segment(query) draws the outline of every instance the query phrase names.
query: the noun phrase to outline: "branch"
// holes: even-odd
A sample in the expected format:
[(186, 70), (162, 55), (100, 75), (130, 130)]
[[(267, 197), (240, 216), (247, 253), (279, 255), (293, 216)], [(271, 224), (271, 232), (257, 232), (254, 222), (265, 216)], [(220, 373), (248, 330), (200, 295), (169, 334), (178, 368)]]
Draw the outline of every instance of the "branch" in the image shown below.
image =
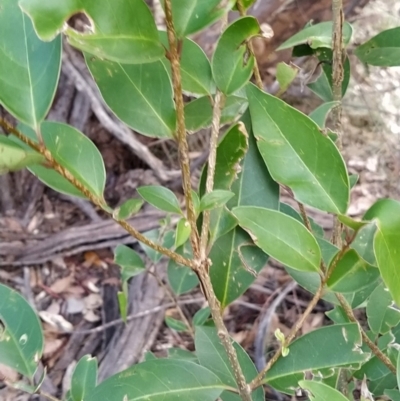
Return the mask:
[(128, 232), (131, 236), (160, 253), (170, 258), (180, 264), (193, 268), (193, 264), (192, 261), (150, 240), (138, 231), (126, 221), (115, 218), (108, 208), (103, 198), (98, 197), (95, 195), (73, 176), (69, 170), (59, 164), (53, 157), (49, 150), (33, 141), (11, 125), (7, 121), (0, 117), (0, 126), (2, 127), (8, 132), (14, 135), (30, 147), (42, 155), (50, 166), (75, 187), (93, 203), (104, 211), (118, 224)]

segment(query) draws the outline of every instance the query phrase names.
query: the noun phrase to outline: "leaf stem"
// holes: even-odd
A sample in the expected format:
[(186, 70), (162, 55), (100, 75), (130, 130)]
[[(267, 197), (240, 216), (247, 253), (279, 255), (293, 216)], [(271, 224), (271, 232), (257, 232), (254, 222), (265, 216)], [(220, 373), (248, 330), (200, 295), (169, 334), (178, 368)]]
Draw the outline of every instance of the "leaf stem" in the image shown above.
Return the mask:
[(138, 231), (126, 221), (115, 218), (106, 206), (105, 200), (95, 195), (73, 176), (69, 170), (59, 164), (54, 158), (49, 150), (33, 141), (2, 118), (0, 118), (0, 126), (4, 128), (8, 133), (12, 134), (33, 149), (42, 155), (43, 155), (49, 165), (83, 194), (94, 204), (103, 210), (118, 224), (128, 232), (131, 236), (160, 253), (172, 259), (178, 263), (193, 268), (193, 262), (190, 260), (150, 240)]
[(180, 59), (176, 34), (173, 20), (171, 0), (165, 0), (165, 16), (168, 40), (169, 44), (169, 59), (171, 64), (172, 78), (177, 118), (177, 138), (180, 162), (182, 174), (182, 184), (185, 198), (187, 213), (187, 219), (191, 227), (191, 236), (190, 236), (193, 253), (196, 259), (200, 257), (200, 251), (199, 244), (200, 240), (196, 224), (196, 213), (194, 207), (191, 191), (192, 190), (191, 183), (189, 149), (186, 137), (186, 131), (184, 113), (184, 105), (181, 78), (180, 63)]

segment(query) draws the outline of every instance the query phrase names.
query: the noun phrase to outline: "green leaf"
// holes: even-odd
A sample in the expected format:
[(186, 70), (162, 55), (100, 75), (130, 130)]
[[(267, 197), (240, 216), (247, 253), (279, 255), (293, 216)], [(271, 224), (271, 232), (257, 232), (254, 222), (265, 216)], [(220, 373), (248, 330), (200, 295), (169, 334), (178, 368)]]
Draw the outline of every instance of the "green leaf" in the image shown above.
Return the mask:
[[(195, 342), (196, 354), (201, 365), (205, 367), (216, 374), (223, 383), (230, 387), (237, 388), (234, 373), (225, 350), (218, 335), (215, 327), (211, 326), (197, 326), (195, 332)], [(251, 359), (242, 347), (237, 343), (233, 341), (233, 345), (237, 353), (238, 360), (246, 380), (248, 383), (257, 376), (257, 371)], [(253, 401), (264, 401), (264, 393), (261, 386), (252, 394)]]
[[(46, 147), (51, 153), (54, 158), (61, 166), (66, 168), (74, 177), (78, 181), (88, 189), (92, 193), (102, 199), (105, 186), (106, 176), (104, 163), (100, 152), (91, 140), (85, 135), (71, 126), (56, 122), (45, 121), (41, 125), (41, 132)], [(31, 172), (47, 185), (53, 189), (59, 192), (81, 197), (85, 197), (82, 193), (55, 171), (46, 167), (38, 165), (28, 167)], [(35, 141), (36, 137), (34, 131), (25, 126), (19, 127), (23, 133)]]
[(239, 225), (249, 233), (255, 243), (265, 252), (280, 262), (290, 267), (303, 271), (319, 271), (321, 259), (321, 252), (317, 242), (310, 232), (303, 225), (293, 218), (286, 215), (278, 211), (257, 207), (244, 206), (246, 207), (237, 207), (232, 210), (239, 222)]
[(209, 307), (205, 307), (196, 312), (196, 313), (193, 317), (193, 325), (196, 326), (200, 326), (202, 325), (209, 319), (211, 312)]
[(131, 278), (143, 272), (145, 268), (144, 262), (137, 252), (125, 245), (120, 244), (115, 248), (114, 255), (114, 262), (121, 267), (121, 278), (124, 283)]
[[(171, 258), (168, 264), (168, 280), (172, 290), (178, 296), (190, 291), (198, 285), (199, 281), (197, 276), (191, 268), (184, 266), (179, 265), (174, 261)], [(188, 242), (183, 246), (175, 250), (178, 254), (188, 258), (193, 258), (190, 242), (189, 244)]]
[(42, 42), (36, 35), (30, 19), (21, 11), (16, 0), (4, 0), (0, 9), (0, 77), (0, 103), (15, 117), (28, 125), (38, 132), (41, 122), (47, 114), (53, 100), (59, 77), (61, 62), (61, 37), (59, 36), (49, 43)]
[[(387, 389), (384, 391), (384, 395), (388, 396), (392, 401), (400, 401), (400, 391), (398, 390), (391, 389)], [(400, 372), (400, 368), (398, 366), (397, 371), (398, 372)], [(399, 387), (399, 384), (398, 385)]]
[[(165, 228), (161, 227), (160, 229), (154, 229), (149, 231), (144, 234), (148, 239), (169, 249), (173, 247), (175, 239), (173, 231), (169, 231), (165, 232)], [(159, 262), (163, 255), (143, 243), (139, 242), (139, 244), (151, 261), (155, 263)]]
[(234, 195), (234, 193), (230, 191), (217, 189), (213, 191), (204, 195), (201, 200), (200, 205), (200, 211), (211, 210), (222, 206), (226, 204)]
[(247, 9), (257, 0), (237, 0), (235, 6), (233, 8), (234, 10), (238, 10), (237, 3), (240, 1), (240, 2), (244, 9)]
[(209, 256), (212, 261), (212, 265), (210, 269), (210, 275), (215, 294), (221, 303), (221, 307), (224, 308), (244, 293), (247, 289), (254, 281), (258, 272), (265, 266), (268, 256), (254, 245), (251, 239), (245, 231), (238, 227), (230, 231), (216, 240), (210, 252)]
[(355, 55), (363, 62), (375, 66), (387, 67), (394, 66), (400, 66), (400, 43), (399, 39), (400, 35), (400, 26), (395, 28), (389, 29), (381, 32), (365, 43), (356, 48)]
[(337, 390), (323, 383), (314, 381), (306, 380), (299, 381), (299, 385), (302, 389), (306, 390), (309, 395), (310, 401), (348, 401), (348, 399)]
[(120, 312), (121, 318), (126, 324), (127, 322), (128, 308), (128, 289), (127, 284), (125, 281), (122, 286), (123, 286), (123, 291), (118, 291), (117, 295), (118, 299), (119, 310)]
[(125, 220), (131, 217), (139, 211), (143, 205), (143, 200), (135, 198), (131, 199), (129, 199), (122, 204), (122, 205), (115, 209), (113, 213), (113, 217), (119, 220)]
[(257, 20), (253, 17), (243, 17), (230, 24), (222, 34), (218, 42), (211, 62), (214, 79), (218, 88), (226, 95), (231, 94), (245, 85), (251, 77), (255, 61), (254, 55), (250, 54), (246, 45), (246, 41), (260, 33), (260, 28)]
[(289, 394), (293, 394), (293, 388), (296, 388), (299, 380), (303, 379), (305, 372), (310, 370), (317, 371), (329, 368), (336, 368), (341, 366), (354, 367), (364, 362), (369, 358), (369, 354), (362, 352), (360, 348), (362, 343), (360, 331), (357, 324), (353, 323), (339, 324), (317, 329), (295, 340), (289, 347), (290, 352), (287, 357), (279, 359), (271, 368), (266, 375), (265, 382), (278, 390)]
[(44, 157), (35, 151), (20, 146), (14, 141), (3, 135), (0, 135), (0, 152), (1, 156), (0, 163), (0, 175), (12, 171), (17, 171), (23, 168), (33, 164), (38, 164), (44, 162)]
[(183, 332), (188, 330), (188, 328), (185, 323), (181, 321), (167, 316), (166, 318), (165, 316), (165, 322), (168, 327), (174, 330), (179, 332)]
[(93, 391), (96, 386), (97, 380), (97, 360), (89, 355), (85, 355), (80, 359), (75, 368), (72, 375), (71, 382), (71, 388), (70, 393), (73, 401), (82, 401)]
[(321, 210), (336, 213), (345, 213), (347, 209), (349, 200), (349, 182), (346, 167), (341, 154), (330, 139), (322, 135), (318, 127), (311, 119), (282, 101), (256, 88), (252, 83), (247, 86), (247, 91), (253, 128), (259, 150), (274, 180), (291, 188), (297, 200), (301, 202)]
[(340, 104), (340, 103), (336, 101), (335, 101), (324, 103), (318, 107), (312, 112), (310, 113), (309, 118), (311, 118), (321, 129), (325, 128), (325, 126), (326, 120), (329, 114), (332, 110), (334, 108)]
[(86, 54), (85, 57), (87, 65), (98, 87), (105, 102), (115, 115), (126, 124), (143, 135), (160, 138), (172, 138), (175, 130), (176, 118), (171, 81), (165, 68), (161, 61), (146, 64), (130, 65), (104, 60)]
[(338, 220), (345, 225), (353, 230), (357, 232), (358, 231), (363, 227), (369, 223), (368, 221), (360, 221), (352, 218), (352, 217), (345, 215), (338, 215)]
[(139, 195), (146, 201), (155, 207), (163, 211), (180, 214), (183, 215), (180, 207), (179, 202), (176, 196), (172, 191), (165, 187), (159, 186), (143, 186), (137, 189)]
[[(97, 57), (123, 63), (133, 63), (137, 64), (154, 62), (164, 56), (164, 50), (158, 39), (158, 34), (153, 17), (148, 7), (143, 0), (132, 0), (115, 3), (102, 0), (65, 0), (60, 4), (56, 4), (51, 0), (21, 0), (19, 3), (22, 9), (32, 18), (36, 31), (42, 40), (50, 40), (62, 31), (67, 35), (69, 43), (81, 50), (96, 55)], [(83, 33), (76, 31), (67, 25), (67, 22), (73, 14), (85, 13), (91, 24)]]
[(289, 65), (284, 62), (281, 62), (277, 64), (276, 69), (276, 78), (279, 84), (280, 88), (279, 93), (282, 94), (285, 92), (294, 80), (298, 74), (299, 70), (299, 67), (291, 63), (290, 65)]
[(365, 220), (376, 219), (377, 228), (374, 239), (374, 251), (379, 269), (383, 280), (389, 290), (394, 301), (400, 306), (400, 254), (398, 251), (398, 246), (400, 242), (400, 202), (389, 199), (383, 199), (376, 202), (366, 213), (364, 217)]
[(384, 334), (390, 331), (391, 328), (397, 325), (400, 321), (400, 311), (393, 306), (393, 302), (389, 292), (385, 287), (383, 283), (377, 286), (370, 296), (367, 304), (366, 311), (369, 326), (372, 332), (376, 334)]
[(207, 369), (195, 363), (188, 361), (172, 359), (158, 359), (151, 360), (138, 364), (107, 379), (97, 386), (94, 390), (84, 401), (115, 400), (133, 401), (145, 399), (149, 401), (176, 401), (177, 399), (199, 401), (214, 401), (226, 387), (216, 375)]
[(353, 188), (354, 188), (354, 187), (357, 183), (359, 179), (359, 174), (350, 174), (349, 177), (350, 187)]
[[(171, 3), (172, 7), (173, 19), (176, 33), (179, 38), (183, 38), (188, 35), (195, 33), (210, 25), (219, 19), (233, 7), (235, 0), (230, 0), (226, 1), (222, 4), (220, 0), (192, 0), (189, 2), (186, 0), (172, 0)], [(165, 4), (163, 0), (161, 4)]]
[[(215, 84), (212, 77), (211, 66), (207, 57), (202, 48), (193, 41), (187, 38), (183, 38), (182, 44), (180, 62), (180, 66), (182, 83), (182, 87), (184, 91), (193, 96), (210, 95), (215, 92)], [(169, 44), (166, 31), (159, 31), (160, 40), (165, 47), (165, 48), (169, 49)], [(168, 71), (170, 71), (170, 63), (166, 58), (162, 59)]]
[(185, 219), (187, 218), (182, 218), (178, 221), (175, 234), (175, 248), (177, 248), (184, 244), (189, 238), (190, 237), (191, 229), (190, 223)]
[(342, 293), (351, 293), (360, 291), (362, 289), (367, 287), (378, 280), (380, 276), (379, 270), (375, 267), (368, 264), (359, 256), (355, 250), (351, 249), (344, 254), (338, 262), (327, 283), (328, 286), (332, 291)]
[(373, 244), (374, 238), (376, 231), (376, 227), (375, 223), (371, 223), (361, 228), (357, 233), (355, 240), (351, 243), (351, 248), (355, 249), (360, 256), (368, 263), (372, 265), (377, 266), (377, 264), (374, 252)]
[(0, 285), (0, 363), (10, 367), (20, 373), (32, 379), (43, 352), (43, 338), (41, 326), (38, 317), (32, 308), (25, 299), (14, 290), (1, 284)]
[[(328, 22), (322, 22), (314, 25), (308, 26), (306, 28), (294, 35), (279, 46), (277, 50), (281, 50), (288, 49), (295, 46), (302, 44), (307, 44), (313, 49), (322, 48), (320, 47), (332, 48), (332, 22), (330, 21)], [(350, 42), (353, 30), (351, 25), (346, 21), (343, 26), (343, 39), (345, 46)]]
[(198, 360), (196, 355), (192, 352), (185, 349), (180, 348), (176, 347), (173, 347), (168, 349), (168, 358), (173, 359), (185, 360), (193, 362), (197, 364), (198, 364)]

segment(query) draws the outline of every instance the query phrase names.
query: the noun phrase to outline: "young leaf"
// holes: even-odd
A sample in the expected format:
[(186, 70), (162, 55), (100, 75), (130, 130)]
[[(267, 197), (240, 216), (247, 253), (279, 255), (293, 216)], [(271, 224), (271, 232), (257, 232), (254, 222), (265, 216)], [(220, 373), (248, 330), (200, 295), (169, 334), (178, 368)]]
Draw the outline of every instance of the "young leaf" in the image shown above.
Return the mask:
[(175, 248), (177, 248), (186, 243), (190, 236), (191, 231), (191, 227), (189, 223), (186, 219), (187, 218), (182, 218), (178, 221), (175, 234)]
[[(295, 46), (302, 44), (307, 44), (313, 49), (315, 49), (323, 47), (327, 48), (331, 48), (332, 44), (332, 22), (331, 21), (327, 22), (323, 22), (313, 25), (307, 26), (306, 28), (294, 35), (279, 46), (277, 50), (281, 50), (288, 49)], [(345, 46), (350, 42), (353, 30), (351, 25), (346, 21), (343, 26), (343, 41)]]
[(325, 128), (326, 119), (333, 108), (339, 105), (339, 102), (335, 101), (331, 101), (333, 102), (328, 102), (324, 103), (318, 107), (312, 112), (309, 114), (309, 118), (311, 118), (321, 129)]
[(121, 220), (125, 220), (129, 218), (135, 214), (140, 210), (143, 205), (143, 200), (135, 198), (126, 201), (120, 206), (114, 210), (113, 215), (114, 218)]
[(376, 219), (377, 228), (374, 239), (374, 251), (379, 268), (384, 282), (388, 288), (395, 302), (400, 306), (400, 254), (398, 251), (398, 246), (400, 242), (400, 202), (389, 199), (383, 199), (376, 202), (366, 213), (363, 219), (367, 220)]
[(183, 215), (180, 207), (179, 202), (176, 196), (172, 191), (165, 187), (159, 186), (144, 186), (137, 189), (139, 195), (146, 201), (155, 207), (163, 211), (180, 214)]
[(347, 170), (341, 154), (331, 140), (321, 134), (318, 127), (311, 119), (280, 100), (259, 90), (252, 84), (248, 84), (247, 91), (252, 123), (259, 150), (274, 180), (291, 188), (297, 200), (321, 210), (336, 213), (345, 213), (349, 202), (349, 186)]
[(306, 390), (309, 395), (310, 401), (348, 401), (348, 398), (346, 397), (337, 390), (321, 382), (312, 381), (308, 380), (303, 380), (299, 382), (299, 385), (302, 389)]
[(198, 311), (196, 313), (193, 317), (193, 325), (197, 326), (201, 326), (209, 319), (210, 315), (210, 308), (208, 307), (204, 307), (206, 308), (201, 309)]
[(376, 227), (375, 223), (371, 223), (361, 228), (358, 232), (354, 240), (351, 245), (351, 248), (355, 249), (360, 256), (368, 263), (373, 266), (377, 266), (377, 264), (374, 252), (373, 244), (374, 238), (376, 231)]
[(265, 382), (278, 390), (289, 394), (293, 394), (293, 388), (296, 388), (299, 380), (303, 379), (305, 371), (311, 370), (316, 371), (329, 368), (336, 368), (341, 366), (352, 367), (357, 366), (365, 361), (369, 358), (369, 354), (362, 352), (360, 348), (362, 343), (361, 336), (358, 325), (354, 323), (341, 324), (320, 328), (302, 336), (293, 342), (289, 347), (290, 352), (287, 357), (278, 359), (268, 372), (265, 378)]
[(213, 191), (204, 195), (201, 200), (200, 205), (200, 211), (211, 210), (222, 206), (226, 204), (234, 195), (234, 193), (230, 191), (216, 189), (216, 190)]
[[(223, 5), (220, 0), (191, 0), (190, 3), (186, 0), (171, 0), (173, 17), (175, 29), (178, 38), (184, 38), (184, 37), (199, 31), (221, 18), (225, 14), (233, 7), (235, 0), (226, 0)], [(163, 0), (161, 4), (165, 4)]]
[(70, 393), (73, 401), (81, 401), (87, 397), (93, 391), (96, 386), (97, 382), (97, 360), (89, 355), (85, 355), (80, 359), (75, 368), (72, 375), (71, 382), (71, 388)]
[(260, 28), (257, 20), (253, 17), (243, 17), (230, 24), (222, 34), (217, 44), (212, 60), (212, 71), (217, 87), (226, 95), (231, 94), (245, 85), (251, 77), (255, 60), (253, 54), (249, 54), (246, 43), (250, 38), (260, 33)]
[(84, 401), (96, 401), (109, 399), (116, 400), (137, 401), (145, 399), (153, 401), (176, 401), (177, 399), (203, 401), (214, 401), (226, 387), (216, 375), (209, 370), (195, 363), (186, 360), (166, 359), (155, 359), (138, 364), (107, 379), (98, 385)]
[[(71, 126), (56, 122), (45, 121), (41, 125), (41, 132), (46, 147), (51, 153), (54, 158), (61, 166), (66, 168), (74, 177), (78, 181), (82, 184), (96, 196), (103, 198), (106, 177), (104, 163), (101, 155), (99, 151), (92, 141), (85, 135)], [(85, 197), (82, 193), (55, 171), (40, 165), (35, 165), (27, 168), (37, 177), (48, 186), (59, 192), (76, 196)], [(21, 130), (33, 140), (36, 140), (36, 135), (33, 130), (22, 126)]]
[(0, 55), (1, 59), (0, 66), (0, 103), (16, 118), (38, 131), (41, 122), (47, 114), (53, 100), (58, 81), (61, 63), (61, 36), (56, 37), (51, 43), (44, 43), (38, 38), (33, 28), (31, 20), (21, 11), (16, 0), (3, 0), (0, 10)]
[(44, 162), (44, 157), (40, 154), (35, 151), (20, 146), (12, 140), (7, 137), (3, 135), (0, 135), (0, 152), (1, 156), (0, 163), (0, 175), (12, 171), (17, 171), (23, 168), (33, 164), (38, 164)]
[[(225, 350), (218, 335), (215, 327), (211, 326), (197, 326), (195, 332), (195, 342), (196, 354), (201, 365), (205, 367), (216, 374), (222, 382), (228, 386), (236, 388), (237, 386), (232, 368)], [(236, 350), (239, 363), (243, 371), (246, 381), (249, 382), (257, 376), (257, 371), (253, 363), (248, 355), (242, 347), (237, 342), (232, 342)], [(252, 394), (253, 401), (264, 401), (264, 393), (261, 386)]]
[(98, 86), (104, 100), (117, 117), (129, 126), (143, 135), (160, 138), (172, 138), (175, 130), (176, 118), (171, 81), (165, 68), (161, 61), (146, 64), (132, 65), (121, 64), (86, 55), (86, 63), (92, 75)]
[(188, 328), (185, 323), (181, 321), (167, 316), (166, 318), (165, 316), (165, 322), (168, 327), (176, 331), (180, 332), (184, 332), (188, 330)]
[[(21, 0), (19, 3), (21, 7), (32, 19), (37, 33), (42, 40), (50, 40), (62, 31), (67, 35), (70, 44), (85, 52), (93, 54), (97, 57), (123, 63), (133, 63), (137, 64), (154, 62), (164, 56), (164, 50), (158, 39), (158, 34), (153, 17), (148, 7), (143, 0), (135, 0), (116, 2), (110, 2), (103, 0), (67, 0), (61, 4), (56, 4), (51, 0)], [(83, 33), (79, 32), (68, 26), (67, 22), (71, 16), (82, 12), (88, 17), (90, 24)]]
[(0, 363), (7, 366), (32, 379), (34, 375), (43, 352), (43, 335), (39, 320), (35, 312), (25, 299), (14, 290), (4, 285), (0, 284)]
[(355, 250), (351, 249), (342, 256), (328, 280), (327, 284), (330, 289), (335, 292), (346, 293), (351, 293), (360, 291), (362, 289), (367, 287), (378, 280), (380, 276), (379, 270), (375, 267), (368, 264), (359, 256)]
[[(209, 61), (202, 48), (193, 41), (187, 38), (183, 38), (182, 44), (180, 62), (182, 85), (184, 91), (193, 96), (210, 95), (215, 93), (215, 84), (212, 77), (211, 66)], [(169, 50), (169, 45), (166, 31), (159, 31), (160, 42)], [(170, 71), (170, 62), (165, 58), (161, 61), (163, 61), (168, 71)]]
[(304, 226), (296, 220), (280, 212), (263, 208), (246, 206), (244, 207), (237, 207), (232, 210), (233, 214), (237, 217), (240, 226), (248, 232), (257, 246), (274, 258), (287, 266), (303, 271), (319, 271), (321, 259), (321, 252), (317, 242), (310, 232)]
[(127, 284), (125, 281), (122, 285), (123, 289), (122, 291), (118, 291), (117, 295), (118, 299), (119, 310), (120, 312), (121, 318), (125, 323), (127, 322), (128, 310), (128, 289)]
[(376, 66), (386, 67), (395, 66), (400, 66), (400, 43), (399, 39), (400, 33), (400, 26), (395, 28), (389, 29), (381, 32), (359, 47), (355, 51), (355, 55), (364, 63)]
[(116, 248), (114, 252), (114, 262), (121, 267), (121, 278), (124, 283), (131, 278), (143, 272), (145, 268), (144, 262), (137, 252), (125, 245), (120, 244)]

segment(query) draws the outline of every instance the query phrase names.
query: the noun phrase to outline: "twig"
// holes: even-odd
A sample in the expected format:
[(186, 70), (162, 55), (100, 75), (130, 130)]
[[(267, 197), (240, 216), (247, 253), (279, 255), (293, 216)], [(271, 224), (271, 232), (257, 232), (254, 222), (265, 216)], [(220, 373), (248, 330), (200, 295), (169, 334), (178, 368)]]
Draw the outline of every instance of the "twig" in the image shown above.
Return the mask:
[(50, 394), (39, 390), (38, 394), (39, 394), (44, 397), (51, 401), (61, 401), (61, 400), (55, 397)]
[(363, 340), (371, 350), (374, 355), (394, 374), (396, 375), (396, 367), (392, 363), (388, 357), (379, 349), (377, 345), (374, 344), (367, 335), (356, 318), (352, 309), (342, 294), (338, 293), (337, 292), (336, 296), (340, 303), (346, 315), (351, 322), (358, 324), (361, 335)]
[(105, 211), (113, 220), (127, 231), (131, 235), (139, 241), (150, 247), (160, 253), (172, 259), (178, 263), (189, 267), (193, 267), (192, 261), (150, 240), (138, 231), (126, 221), (115, 218), (107, 206), (104, 199), (95, 195), (73, 176), (69, 170), (59, 164), (53, 157), (50, 151), (33, 141), (11, 125), (4, 119), (0, 118), (0, 125), (8, 132), (19, 138), (19, 139), (45, 157), (46, 161), (49, 165), (83, 194), (94, 204)]
[(178, 144), (179, 156), (182, 175), (182, 184), (185, 197), (188, 221), (191, 227), (191, 233), (190, 238), (194, 257), (198, 259), (200, 255), (199, 244), (199, 236), (196, 224), (196, 213), (194, 208), (191, 190), (190, 161), (189, 156), (189, 149), (186, 134), (184, 111), (184, 105), (181, 78), (180, 63), (180, 58), (178, 50), (177, 38), (176, 36), (172, 13), (171, 0), (164, 0), (167, 32), (169, 47), (169, 57), (171, 65), (173, 88), (176, 107), (177, 121), (177, 128), (176, 137)]

